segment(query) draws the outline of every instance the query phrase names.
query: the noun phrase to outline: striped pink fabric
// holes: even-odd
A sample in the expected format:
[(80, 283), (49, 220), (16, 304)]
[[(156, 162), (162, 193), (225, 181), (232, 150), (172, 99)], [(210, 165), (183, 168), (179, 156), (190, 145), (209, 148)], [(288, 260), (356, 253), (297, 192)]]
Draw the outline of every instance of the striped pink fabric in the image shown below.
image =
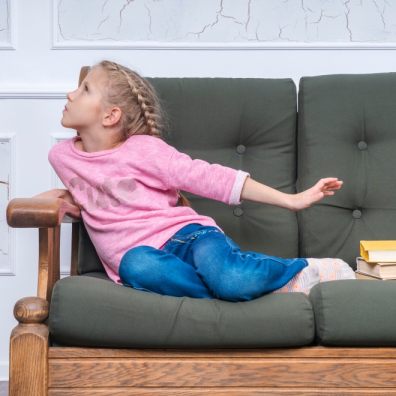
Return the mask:
[(286, 284), (281, 288), (274, 291), (274, 293), (301, 292), (308, 294), (311, 288), (315, 285), (321, 282), (345, 279), (356, 279), (355, 273), (349, 265), (343, 260), (335, 258), (307, 258), (308, 266), (298, 273)]

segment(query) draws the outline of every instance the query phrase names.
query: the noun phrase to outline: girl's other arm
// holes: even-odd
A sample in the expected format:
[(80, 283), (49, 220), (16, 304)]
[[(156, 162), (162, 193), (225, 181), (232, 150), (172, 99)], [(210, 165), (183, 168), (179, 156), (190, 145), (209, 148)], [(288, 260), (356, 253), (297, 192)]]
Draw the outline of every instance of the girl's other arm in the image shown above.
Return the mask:
[(37, 195), (32, 198), (61, 198), (74, 205), (78, 206), (73, 199), (73, 198), (69, 191), (65, 189), (54, 189), (47, 191)]
[(335, 178), (322, 178), (312, 187), (300, 193), (292, 194), (284, 193), (256, 181), (249, 177), (247, 177), (242, 190), (241, 196), (241, 200), (248, 200), (266, 204), (270, 204), (296, 211), (306, 208), (318, 201), (329, 195), (334, 195), (334, 190), (340, 189), (343, 182)]
[(68, 190), (64, 189), (54, 189), (44, 192), (32, 197), (33, 198), (60, 198), (64, 200), (59, 206), (59, 213), (60, 219), (63, 219), (65, 213), (76, 219), (81, 219), (81, 207), (73, 200), (72, 196)]

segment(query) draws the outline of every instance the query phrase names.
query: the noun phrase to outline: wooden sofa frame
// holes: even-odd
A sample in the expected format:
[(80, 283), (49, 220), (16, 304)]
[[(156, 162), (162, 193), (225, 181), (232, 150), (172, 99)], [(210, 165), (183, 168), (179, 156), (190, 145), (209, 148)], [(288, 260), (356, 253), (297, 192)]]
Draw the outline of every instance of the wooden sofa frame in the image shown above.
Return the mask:
[[(296, 348), (252, 349), (122, 349), (70, 347), (49, 347), (49, 331), (46, 322), (54, 284), (60, 277), (60, 236), (62, 223), (72, 223), (71, 262), (71, 275), (77, 275), (77, 268), (80, 209), (74, 202), (69, 192), (63, 189), (54, 189), (31, 198), (14, 198), (7, 205), (7, 221), (9, 226), (19, 228), (39, 228), (39, 259), (37, 296), (23, 298), (16, 302), (13, 313), (19, 324), (12, 330), (10, 341), (9, 396), (25, 396), (132, 395), (146, 396), (209, 395), (213, 396), (280, 395), (332, 395), (343, 394), (370, 395), (375, 394), (396, 395), (396, 348), (354, 348), (312, 346)], [(80, 74), (79, 85), (89, 69), (83, 66)]]

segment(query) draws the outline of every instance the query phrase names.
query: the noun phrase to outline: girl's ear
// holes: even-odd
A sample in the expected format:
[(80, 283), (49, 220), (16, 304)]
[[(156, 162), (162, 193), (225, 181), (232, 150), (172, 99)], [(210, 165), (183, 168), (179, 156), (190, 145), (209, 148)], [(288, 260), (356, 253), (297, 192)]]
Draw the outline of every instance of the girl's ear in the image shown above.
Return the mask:
[(103, 125), (106, 126), (112, 126), (118, 123), (121, 117), (122, 113), (121, 109), (118, 107), (113, 107), (105, 111), (103, 118)]

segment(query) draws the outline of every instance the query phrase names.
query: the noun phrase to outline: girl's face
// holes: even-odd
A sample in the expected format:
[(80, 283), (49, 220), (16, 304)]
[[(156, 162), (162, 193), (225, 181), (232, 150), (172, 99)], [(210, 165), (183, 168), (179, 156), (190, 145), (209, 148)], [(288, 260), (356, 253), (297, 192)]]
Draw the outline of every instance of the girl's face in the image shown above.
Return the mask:
[(102, 122), (105, 110), (104, 105), (104, 93), (107, 77), (104, 71), (99, 67), (91, 69), (79, 87), (75, 90), (67, 94), (68, 103), (66, 104), (61, 122), (64, 127), (76, 129), (80, 132), (92, 128), (97, 128), (102, 126)]

